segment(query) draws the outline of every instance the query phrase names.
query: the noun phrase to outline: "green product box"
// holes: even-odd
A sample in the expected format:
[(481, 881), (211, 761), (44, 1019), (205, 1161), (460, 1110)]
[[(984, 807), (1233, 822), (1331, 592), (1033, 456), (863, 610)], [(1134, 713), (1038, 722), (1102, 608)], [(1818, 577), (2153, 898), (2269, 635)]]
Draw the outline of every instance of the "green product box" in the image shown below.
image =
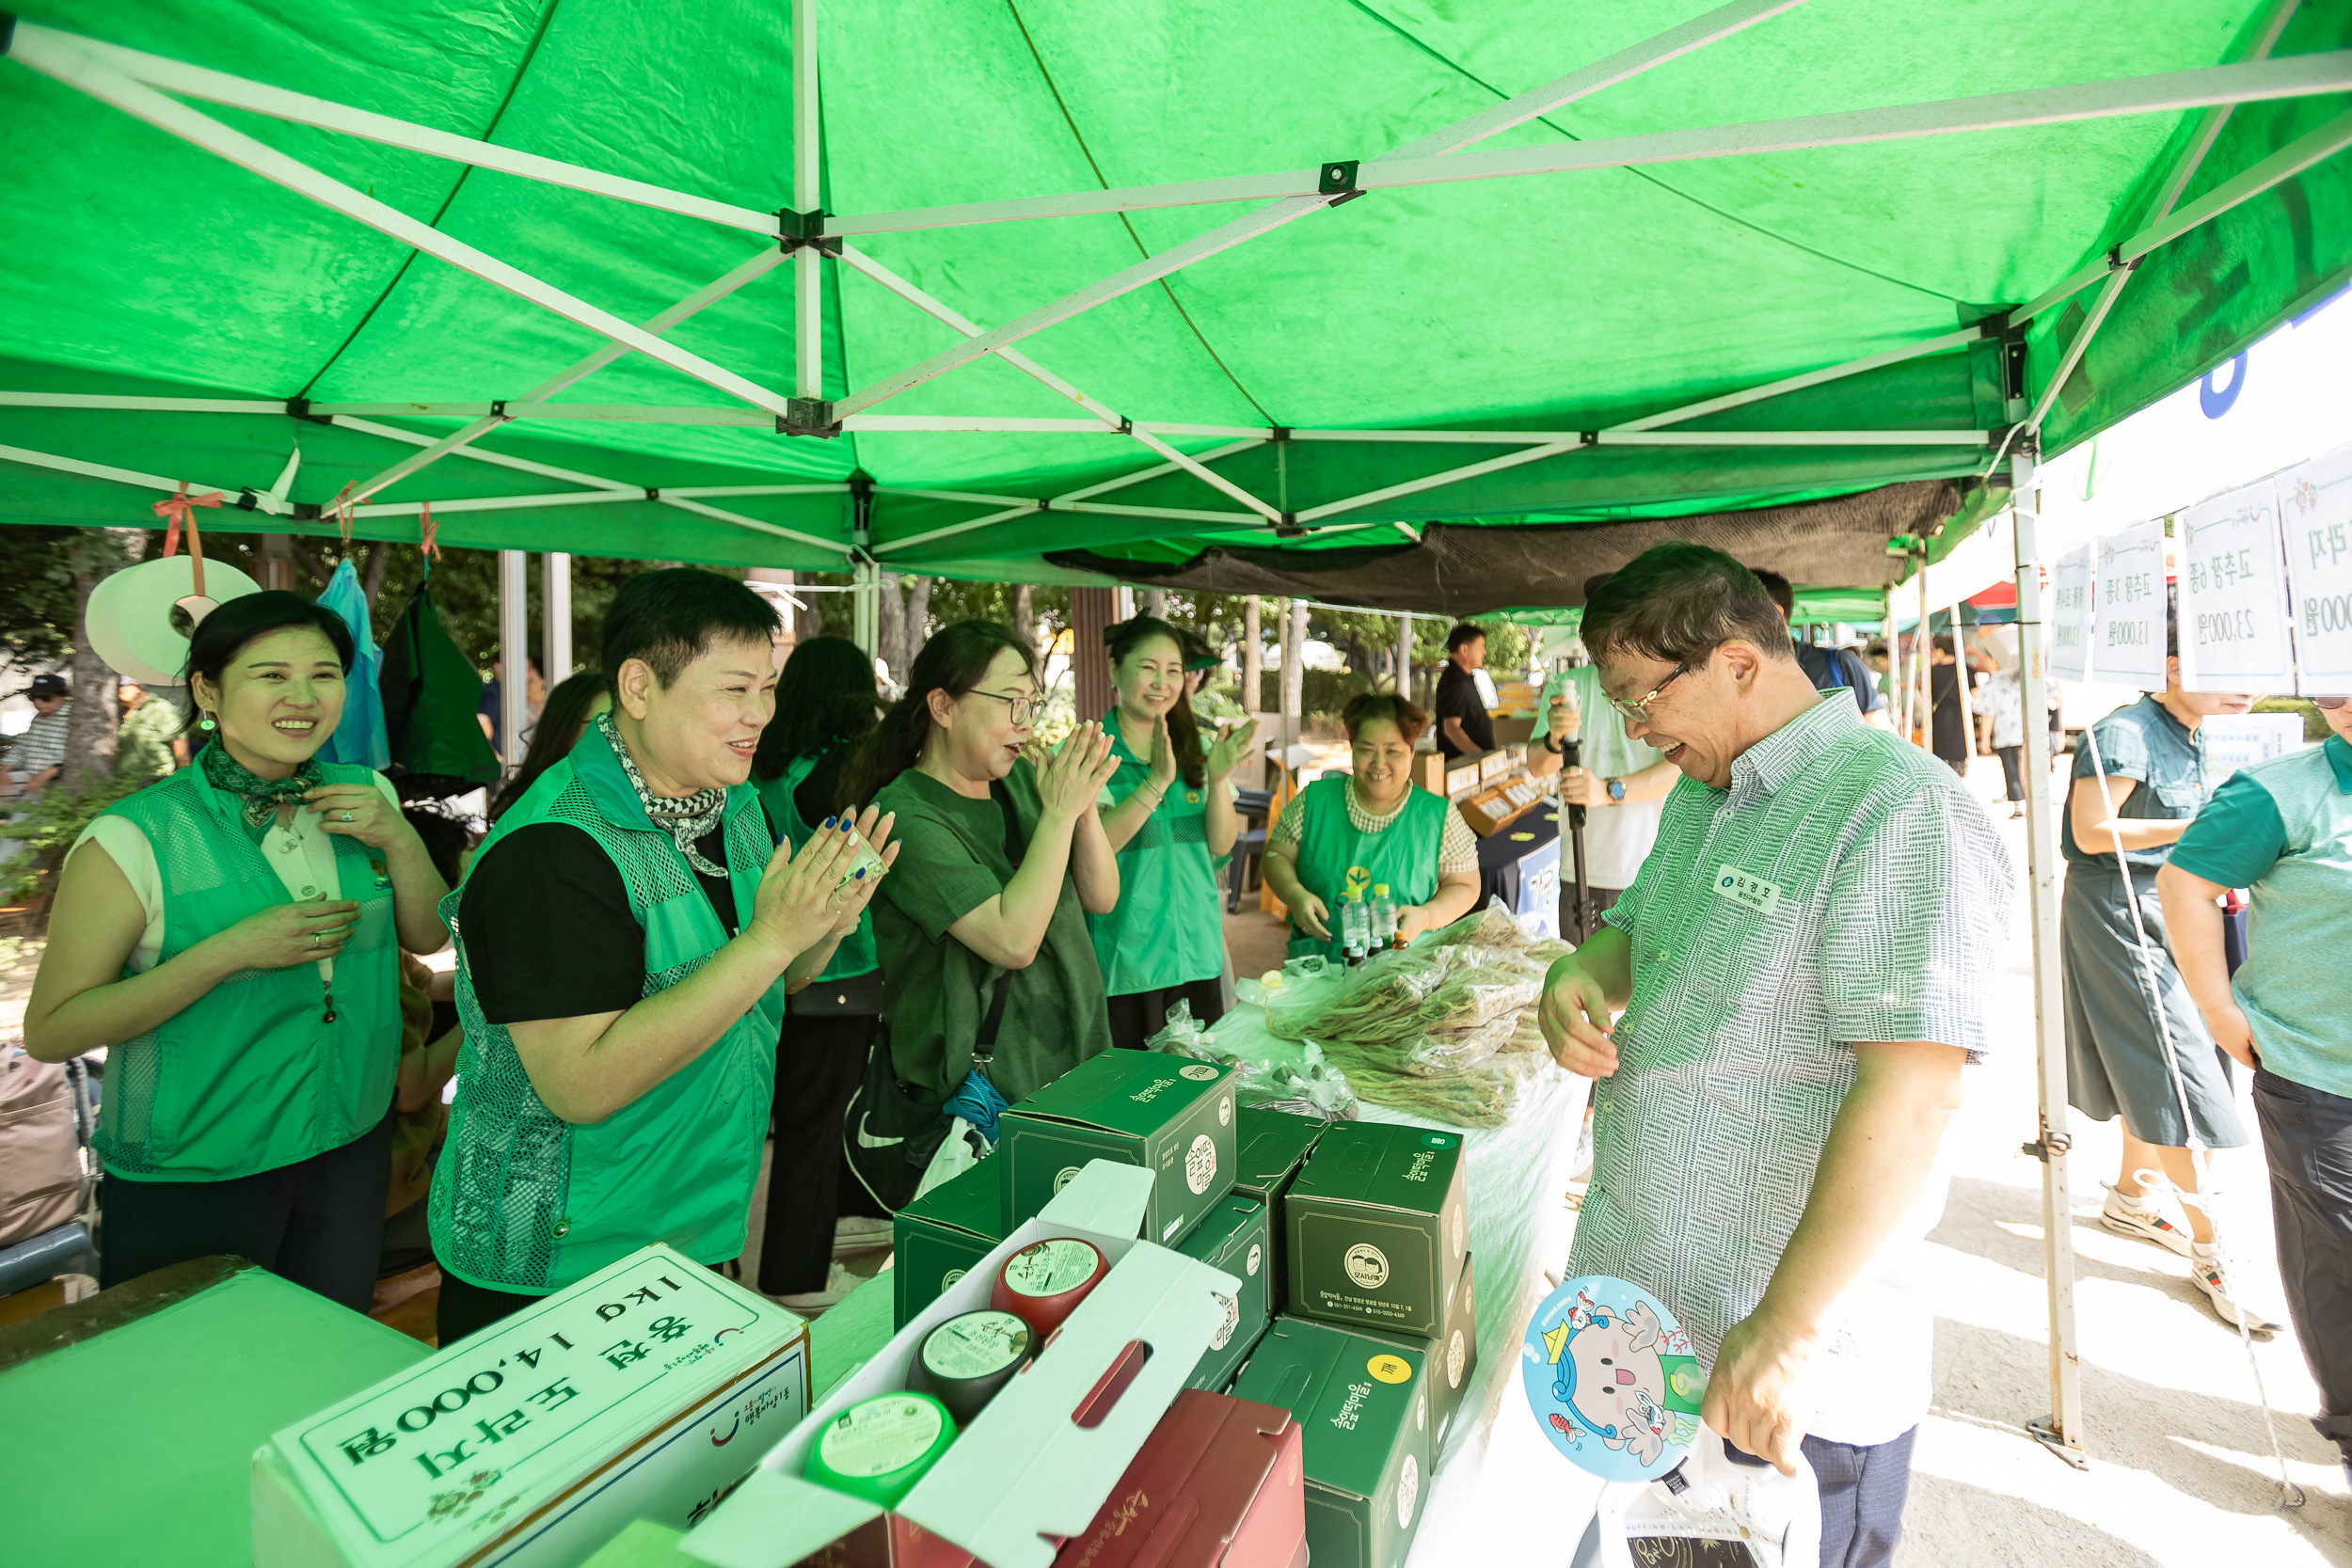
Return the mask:
[(1203, 1353), (1188, 1387), (1222, 1393), (1267, 1326), (1271, 1313), (1271, 1237), (1268, 1207), (1261, 1200), (1236, 1193), (1224, 1199), (1175, 1250), (1241, 1279), (1241, 1291), (1234, 1299), (1217, 1298), (1227, 1310), (1227, 1321)]
[(895, 1219), (892, 1269), (896, 1327), (903, 1328), (955, 1281), (992, 1252), (1010, 1228), (1003, 1220), (1001, 1183), (992, 1157), (911, 1202)]
[(1366, 1331), (1377, 1338), (1407, 1345), (1424, 1354), (1431, 1401), (1433, 1433), (1431, 1448), (1433, 1455), (1440, 1453), (1448, 1428), (1463, 1401), (1477, 1364), (1477, 1354), (1472, 1259), (1466, 1256), (1460, 1276), (1450, 1293), (1438, 1333), (1427, 1338), (1402, 1336), (1384, 1331)]
[(1276, 1318), (1233, 1386), (1233, 1397), (1290, 1408), (1302, 1426), (1307, 1544), (1313, 1568), (1397, 1568), (1410, 1548), (1429, 1480), (1434, 1436), (1422, 1354), (1416, 1350), (1305, 1320)]
[(1232, 1189), (1235, 1156), (1235, 1100), (1232, 1069), (1161, 1053), (1112, 1050), (1090, 1058), (1000, 1114), (998, 1149), (993, 1158), (1003, 1191), (1003, 1219), (1009, 1229), (1034, 1217), (1093, 1159), (1141, 1165), (1156, 1174), (1146, 1212), (1143, 1239), (1171, 1246), (1214, 1210)]
[(1327, 1127), (1284, 1200), (1289, 1310), (1297, 1314), (1418, 1339), (1436, 1337), (1467, 1256), (1467, 1177), (1461, 1135), (1400, 1125), (1344, 1120)]
[(1278, 1306), (1286, 1300), (1284, 1198), (1327, 1124), (1322, 1120), (1283, 1112), (1243, 1107), (1236, 1113), (1237, 1145), (1234, 1190), (1260, 1197), (1267, 1204), (1273, 1243), (1271, 1299)]

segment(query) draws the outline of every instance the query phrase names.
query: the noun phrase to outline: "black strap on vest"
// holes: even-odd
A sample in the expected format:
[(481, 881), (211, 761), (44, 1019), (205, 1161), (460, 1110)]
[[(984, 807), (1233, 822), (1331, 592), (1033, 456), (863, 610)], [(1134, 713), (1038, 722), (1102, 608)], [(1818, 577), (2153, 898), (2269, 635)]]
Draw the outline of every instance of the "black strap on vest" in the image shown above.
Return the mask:
[[(993, 1062), (993, 1049), (1007, 1008), (1012, 972), (1000, 974), (976, 1037), (973, 1053), (974, 1066), (984, 1069)], [(993, 781), (990, 789), (1001, 811), (1004, 824), (1003, 848), (1007, 859), (1017, 873), (1025, 853), (1025, 841), (1009, 788), (1002, 781)]]

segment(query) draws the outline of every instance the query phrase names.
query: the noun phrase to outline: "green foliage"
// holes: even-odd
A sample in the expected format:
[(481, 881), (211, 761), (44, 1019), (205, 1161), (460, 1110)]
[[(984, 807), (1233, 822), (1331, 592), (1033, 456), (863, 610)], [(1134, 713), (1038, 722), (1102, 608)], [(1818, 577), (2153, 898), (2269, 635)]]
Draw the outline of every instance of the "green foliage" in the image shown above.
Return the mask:
[(107, 806), (130, 794), (139, 782), (108, 774), (87, 776), (79, 788), (70, 789), (58, 784), (43, 791), (0, 831), (0, 836), (24, 841), (30, 850), (0, 869), (0, 879), (8, 879), (5, 890), (17, 898), (30, 897), (37, 889), (39, 872), (57, 864), (92, 819)]
[(69, 657), (75, 605), (71, 548), (81, 531), (66, 528), (0, 527), (0, 648), (21, 660), (56, 660)]

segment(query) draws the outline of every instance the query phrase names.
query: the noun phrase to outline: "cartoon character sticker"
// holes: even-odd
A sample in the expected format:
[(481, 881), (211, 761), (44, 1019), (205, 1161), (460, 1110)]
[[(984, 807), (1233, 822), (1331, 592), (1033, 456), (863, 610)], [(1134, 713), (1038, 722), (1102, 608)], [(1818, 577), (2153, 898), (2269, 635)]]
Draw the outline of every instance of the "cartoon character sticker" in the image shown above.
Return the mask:
[(1522, 1372), (1531, 1409), (1555, 1448), (1582, 1469), (1610, 1481), (1648, 1481), (1678, 1465), (1698, 1431), (1698, 1413), (1706, 1381), (1684, 1330), (1661, 1304), (1643, 1291), (1613, 1276), (1587, 1276), (1570, 1280), (1546, 1299), (1530, 1322), (1522, 1346)]

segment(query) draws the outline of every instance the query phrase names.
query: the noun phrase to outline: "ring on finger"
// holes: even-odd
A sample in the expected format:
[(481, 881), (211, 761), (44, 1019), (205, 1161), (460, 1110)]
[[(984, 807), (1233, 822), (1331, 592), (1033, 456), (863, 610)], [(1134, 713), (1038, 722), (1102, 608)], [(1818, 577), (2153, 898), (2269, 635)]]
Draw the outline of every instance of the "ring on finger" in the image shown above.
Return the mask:
[(345, 810), (341, 816), (341, 821), (344, 824), (351, 824), (355, 819), (355, 814), (349, 810)]

